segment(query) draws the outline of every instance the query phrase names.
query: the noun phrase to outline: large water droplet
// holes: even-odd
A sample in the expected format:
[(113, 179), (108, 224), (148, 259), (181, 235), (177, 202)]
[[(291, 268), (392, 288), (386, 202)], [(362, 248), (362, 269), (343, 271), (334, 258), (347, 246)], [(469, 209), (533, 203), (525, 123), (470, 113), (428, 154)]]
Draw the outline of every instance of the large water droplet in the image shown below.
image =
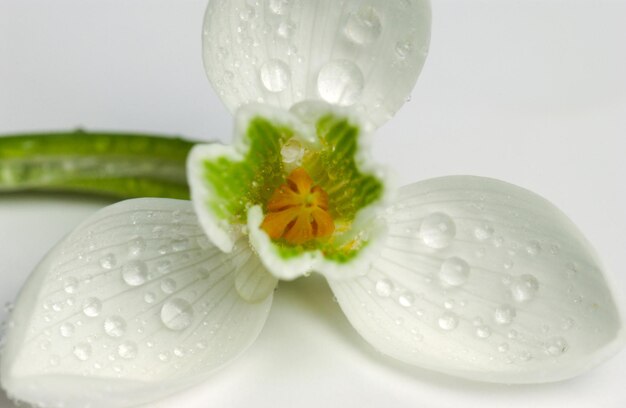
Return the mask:
[(510, 324), (516, 315), (516, 310), (512, 306), (504, 304), (500, 306), (495, 309), (494, 315), (494, 319), (497, 324), (502, 325), (506, 325)]
[(518, 302), (526, 302), (532, 300), (535, 296), (539, 288), (539, 283), (535, 277), (531, 275), (526, 274), (521, 276), (512, 282), (510, 286), (511, 293), (514, 300)]
[(179, 298), (178, 298), (165, 302), (161, 310), (161, 320), (166, 327), (172, 330), (178, 331), (183, 330), (189, 326), (193, 319), (193, 309), (189, 302)]
[(453, 330), (458, 326), (459, 320), (457, 315), (451, 312), (445, 312), (438, 320), (438, 324), (441, 329), (444, 330), (449, 331)]
[(84, 314), (89, 317), (97, 317), (100, 313), (102, 306), (102, 304), (100, 300), (96, 298), (89, 298), (83, 303), (83, 307), (82, 309)]
[(363, 90), (364, 82), (364, 78), (362, 72), (353, 62), (346, 60), (337, 60), (326, 63), (319, 73), (317, 82), (319, 95), (326, 101), (330, 103), (345, 106), (350, 106), (357, 102)]
[(137, 356), (138, 350), (137, 344), (131, 341), (125, 341), (118, 346), (118, 355), (122, 358), (128, 360), (135, 358)]
[(60, 326), (59, 331), (62, 337), (66, 337), (67, 338), (73, 336), (75, 331), (75, 327), (73, 324), (69, 323), (64, 323), (64, 324)]
[(386, 279), (382, 279), (378, 281), (377, 280), (375, 287), (376, 292), (379, 296), (384, 297), (389, 297), (391, 294), (393, 290), (393, 286), (392, 282)]
[(295, 138), (292, 138), (284, 144), (281, 149), (281, 155), (284, 163), (288, 164), (295, 163), (301, 160), (304, 154), (304, 149), (301, 143)]
[(457, 287), (466, 283), (470, 272), (470, 268), (467, 262), (460, 258), (456, 257), (452, 257), (445, 260), (440, 268), (439, 277), (441, 282), (444, 286)]
[(73, 353), (76, 358), (82, 361), (84, 361), (88, 360), (91, 356), (92, 350), (91, 346), (87, 343), (80, 343), (73, 347)]
[(139, 286), (145, 283), (148, 277), (148, 268), (144, 262), (140, 261), (132, 261), (125, 264), (122, 268), (122, 277), (126, 284), (130, 286)]
[(443, 213), (433, 213), (426, 217), (422, 222), (420, 228), (420, 236), (424, 243), (431, 248), (440, 249), (444, 248), (450, 245), (456, 234), (456, 227), (454, 221), (447, 215)]
[(363, 7), (357, 12), (350, 15), (345, 26), (344, 31), (346, 37), (357, 44), (364, 45), (370, 44), (376, 40), (380, 35), (382, 31), (382, 26), (380, 18), (376, 10), (372, 7)]
[(107, 318), (104, 322), (104, 330), (107, 335), (115, 338), (123, 336), (126, 330), (127, 325), (125, 320), (118, 316), (114, 316)]

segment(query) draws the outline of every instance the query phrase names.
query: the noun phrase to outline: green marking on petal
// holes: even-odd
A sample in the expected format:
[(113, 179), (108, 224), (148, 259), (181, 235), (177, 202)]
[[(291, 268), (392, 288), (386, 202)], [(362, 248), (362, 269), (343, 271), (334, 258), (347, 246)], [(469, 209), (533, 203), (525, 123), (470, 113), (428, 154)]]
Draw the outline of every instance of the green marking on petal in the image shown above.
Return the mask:
[[(197, 176), (201, 184), (198, 196), (203, 204), (199, 210), (209, 213), (200, 219), (207, 223), (205, 228), (212, 239), (228, 249), (227, 233), (233, 238), (232, 232), (248, 224), (248, 210), (255, 205), (261, 208), (263, 230), (279, 258), (285, 260), (292, 259), (309, 252), (320, 251), (325, 259), (339, 264), (351, 261), (369, 244), (368, 222), (359, 222), (360, 228), (354, 228), (355, 220), (360, 211), (382, 199), (384, 190), (382, 181), (361, 166), (360, 142), (361, 130), (348, 119), (334, 113), (325, 113), (309, 127), (297, 123), (295, 116), (276, 113), (276, 121), (270, 109), (261, 112), (253, 112), (244, 128), (242, 138), (233, 149), (217, 145), (209, 146), (203, 155), (193, 159), (199, 164)], [(255, 222), (249, 225), (251, 229), (261, 227)], [(244, 119), (251, 111), (246, 111), (239, 117)]]
[(278, 126), (261, 117), (256, 117), (249, 124), (244, 142), (249, 149), (243, 161), (234, 161), (226, 157), (221, 157), (214, 161), (206, 160), (204, 164), (204, 178), (213, 188), (213, 195), (207, 203), (217, 217), (231, 223), (244, 224), (246, 220), (246, 212), (249, 205), (266, 203), (277, 186), (284, 182), (284, 174), (280, 151), (281, 145), (293, 135), (293, 131), (283, 126)]
[(361, 173), (358, 168), (355, 159), (358, 147), (359, 128), (353, 125), (345, 118), (339, 118), (332, 115), (326, 115), (317, 122), (317, 133), (322, 145), (320, 153), (308, 157), (303, 166), (308, 170), (315, 181), (328, 193), (331, 203), (331, 213), (335, 219), (352, 221), (358, 211), (381, 198), (383, 191), (383, 185), (380, 180), (373, 176)]

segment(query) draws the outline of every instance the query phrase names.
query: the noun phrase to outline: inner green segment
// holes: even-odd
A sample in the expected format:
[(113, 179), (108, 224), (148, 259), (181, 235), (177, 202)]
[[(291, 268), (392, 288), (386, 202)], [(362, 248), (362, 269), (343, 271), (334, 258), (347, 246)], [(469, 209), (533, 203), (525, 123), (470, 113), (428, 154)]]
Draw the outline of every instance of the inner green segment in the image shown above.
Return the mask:
[(250, 206), (266, 203), (276, 188), (285, 182), (281, 153), (281, 147), (284, 142), (293, 136), (293, 131), (285, 127), (277, 126), (263, 118), (257, 117), (250, 122), (245, 138), (245, 144), (250, 147), (243, 161), (237, 162), (225, 157), (219, 158), (215, 161), (204, 160), (204, 177), (214, 191), (214, 198), (208, 204), (217, 217), (231, 223), (244, 224), (246, 220), (247, 210)]
[[(332, 239), (321, 242), (317, 241), (295, 246), (279, 240), (274, 242), (283, 258), (295, 257), (305, 251), (321, 249), (327, 258), (339, 262), (347, 262), (357, 254), (368, 242), (357, 242), (356, 233), (349, 228), (358, 211), (380, 199), (383, 192), (383, 183), (373, 175), (360, 173), (355, 158), (358, 148), (359, 128), (353, 125), (346, 119), (329, 114), (318, 120), (316, 129), (320, 147), (314, 149), (307, 147), (301, 165), (318, 185), (329, 194), (329, 211), (338, 228)], [(226, 157), (204, 161), (204, 176), (214, 195), (207, 204), (217, 217), (231, 224), (245, 224), (247, 220), (247, 210), (254, 205), (261, 205), (266, 213), (266, 204), (276, 189), (286, 182), (287, 174), (281, 153), (282, 145), (294, 136), (294, 131), (284, 126), (279, 126), (261, 117), (256, 117), (249, 124), (244, 141), (249, 149), (243, 161), (238, 162)]]

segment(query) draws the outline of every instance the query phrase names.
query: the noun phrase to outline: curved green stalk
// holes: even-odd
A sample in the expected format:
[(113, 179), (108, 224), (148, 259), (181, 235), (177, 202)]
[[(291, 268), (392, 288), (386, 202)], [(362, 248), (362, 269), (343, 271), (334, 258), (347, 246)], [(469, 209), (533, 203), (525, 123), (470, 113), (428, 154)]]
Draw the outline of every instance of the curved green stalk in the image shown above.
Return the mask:
[(36, 134), (0, 137), (0, 192), (33, 191), (53, 191), (86, 193), (110, 196), (118, 198), (149, 197), (190, 198), (186, 177), (186, 157), (194, 143), (180, 139), (143, 135), (100, 133), (78, 130), (73, 132)]

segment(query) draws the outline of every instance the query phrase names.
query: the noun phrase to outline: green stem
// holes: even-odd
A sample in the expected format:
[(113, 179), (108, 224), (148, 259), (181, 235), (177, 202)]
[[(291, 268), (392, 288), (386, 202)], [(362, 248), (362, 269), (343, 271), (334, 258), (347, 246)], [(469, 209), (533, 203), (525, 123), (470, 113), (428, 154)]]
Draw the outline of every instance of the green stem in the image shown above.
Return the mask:
[(195, 143), (176, 138), (168, 138), (144, 135), (99, 133), (78, 130), (73, 132), (36, 134), (0, 137), (0, 192), (33, 191), (52, 191), (85, 193), (110, 196), (118, 198), (149, 197), (190, 198), (186, 177), (186, 156)]

